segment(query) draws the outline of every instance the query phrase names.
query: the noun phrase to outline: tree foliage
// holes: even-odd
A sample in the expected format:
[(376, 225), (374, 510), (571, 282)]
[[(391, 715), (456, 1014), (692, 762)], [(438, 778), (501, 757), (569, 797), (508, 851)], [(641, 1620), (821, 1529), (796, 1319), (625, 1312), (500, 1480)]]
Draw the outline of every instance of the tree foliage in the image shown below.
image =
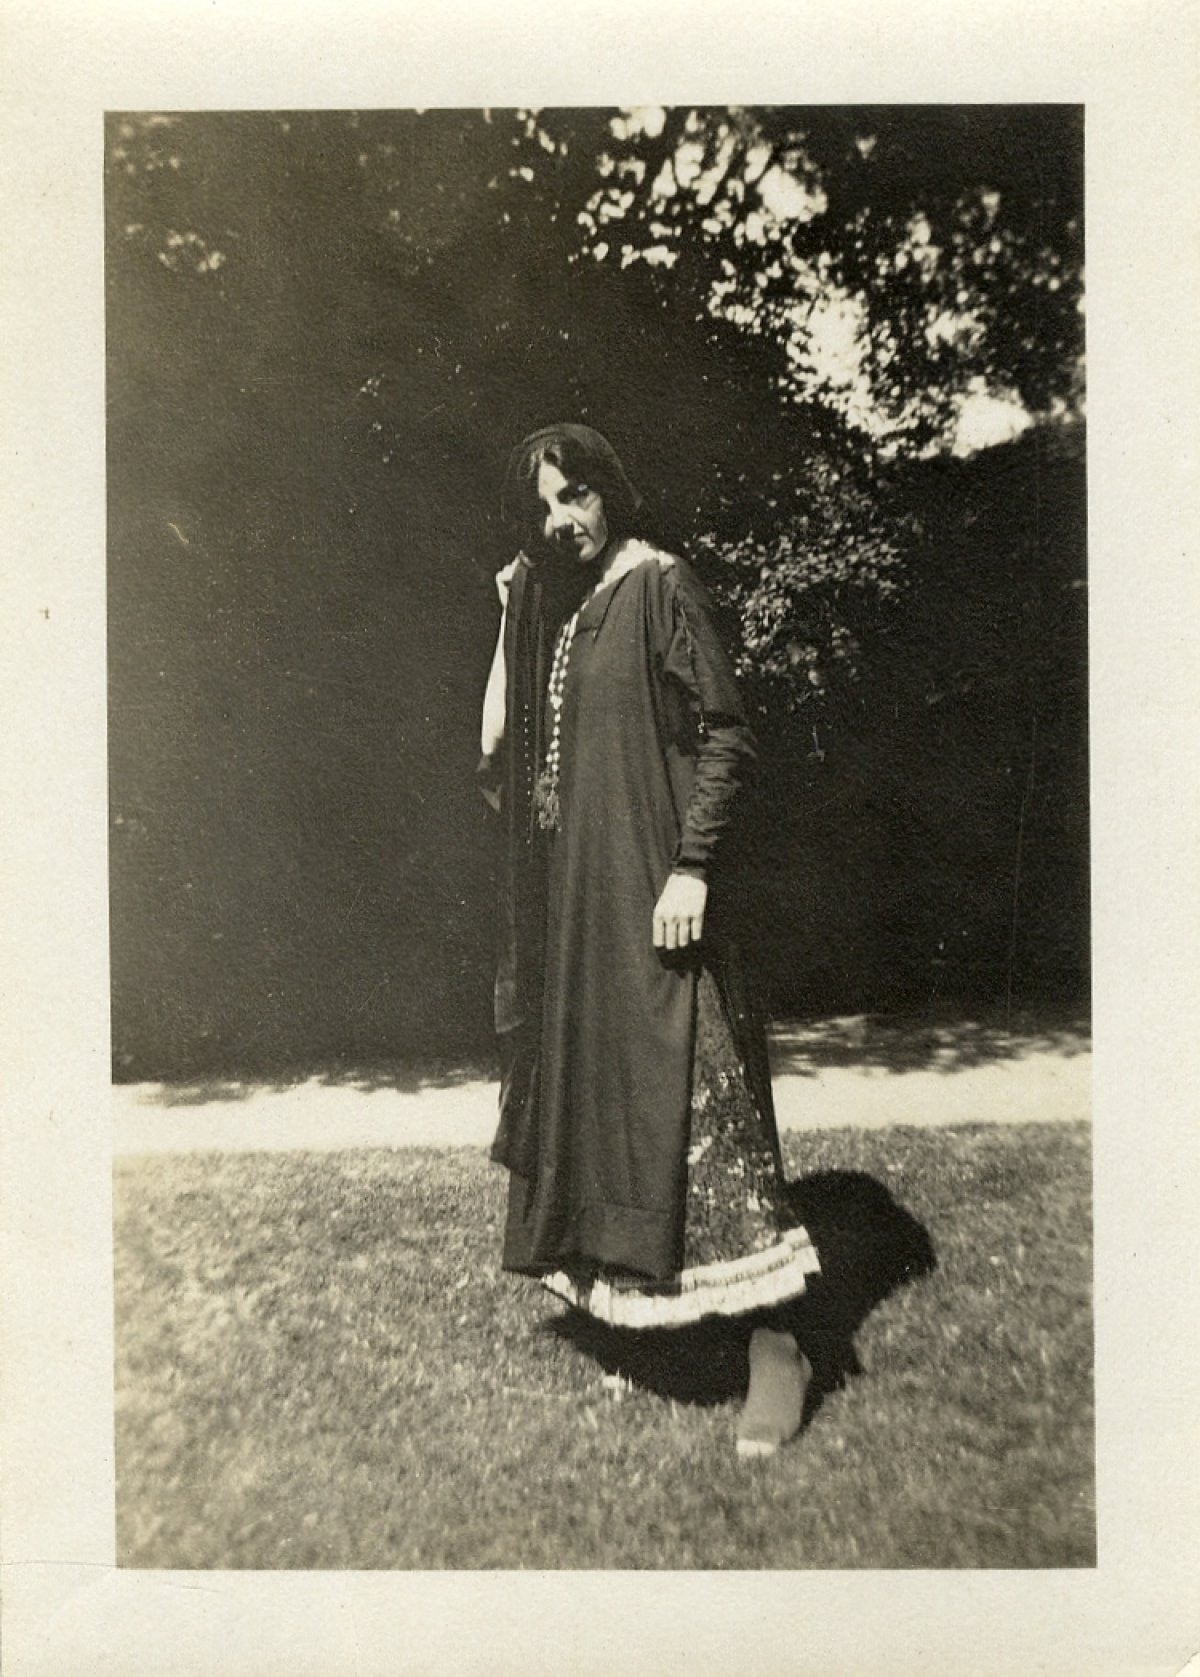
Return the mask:
[[(113, 726), (115, 1017), (156, 1019), (164, 1056), (222, 1038), (230, 1055), (294, 1032), (317, 1052), (383, 1040), (443, 1045), (452, 1020), (487, 1029), (487, 850), (470, 783), (478, 698), (496, 621), (491, 573), (512, 554), (496, 508), (507, 449), (551, 418), (582, 417), (612, 436), (640, 483), (656, 533), (694, 558), (728, 609), (763, 737), (771, 836), (762, 865), (819, 903), (828, 990), (846, 994), (901, 946), (924, 973), (941, 941), (983, 963), (1010, 960), (1014, 900), (1066, 923), (1079, 900), (1080, 827), (1054, 823), (1082, 800), (1079, 445), (1082, 256), (1079, 112), (1064, 108), (702, 109), (136, 113), (109, 118), (106, 157)], [(967, 417), (982, 403), (1018, 438), (969, 458)], [(760, 928), (788, 996), (796, 929), (780, 914)], [(915, 906), (922, 868), (959, 881)], [(1024, 897), (1009, 878), (1020, 816)], [(1066, 932), (1059, 970), (1079, 967)], [(1033, 736), (1036, 787), (1023, 804)], [(121, 936), (141, 916), (154, 935)]]
[(456, 458), (475, 478), (455, 496), (481, 547), (488, 543), (481, 461), (497, 466), (515, 435), (552, 415), (581, 414), (614, 434), (643, 471), (661, 527), (711, 558), (710, 574), (744, 623), (743, 664), (795, 704), (855, 667), (859, 622), (897, 593), (919, 536), (901, 508), (889, 508), (881, 467), (952, 448), (969, 402), (990, 402), (1011, 427), (1079, 413), (1082, 345), (1082, 131), (1076, 108), (1013, 107), (677, 108), (129, 117), (114, 119), (109, 157), (117, 249), (138, 248), (173, 284), (208, 287), (233, 304), (253, 274), (260, 304), (325, 318), (332, 377), (385, 467), (400, 458), (452, 476)]
[[(1082, 338), (1082, 127), (1075, 109), (1013, 108), (684, 109), (629, 112), (607, 119), (543, 112), (525, 119), (526, 154), (515, 175), (533, 185), (552, 169), (561, 213), (580, 223), (582, 252), (600, 262), (650, 265), (675, 307), (731, 323), (773, 344), (779, 390), (794, 400), (816, 402), (867, 428), (890, 451), (910, 452), (946, 439), (957, 401), (978, 385), (1016, 398), (1038, 417), (1076, 405)], [(567, 161), (581, 153), (600, 182), (571, 180)]]

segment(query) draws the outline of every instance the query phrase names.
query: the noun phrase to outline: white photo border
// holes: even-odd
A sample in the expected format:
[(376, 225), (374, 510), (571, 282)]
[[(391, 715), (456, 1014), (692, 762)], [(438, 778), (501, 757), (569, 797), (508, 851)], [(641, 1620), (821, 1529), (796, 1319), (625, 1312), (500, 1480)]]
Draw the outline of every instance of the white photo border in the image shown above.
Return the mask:
[[(788, 3), (561, 3), (321, 4), (46, 0), (7, 6), (4, 139), (6, 369), (3, 783), (11, 819), (0, 839), (4, 994), (18, 999), (0, 1030), (6, 1078), (3, 1504), (4, 1664), (11, 1677), (326, 1677), (444, 1673), (459, 1677), (626, 1677), (633, 1672), (998, 1677), (1175, 1673), (1200, 1646), (1200, 1484), (1194, 1276), (1200, 1128), (1191, 1121), (1197, 1085), (1196, 603), (1197, 347), (1198, 13), (1189, 3), (856, 0), (819, 9)], [(114, 1568), (106, 825), (102, 123), (105, 110), (718, 103), (1083, 103), (1086, 109), (1094, 833), (1096, 1268), (1099, 1565), (1088, 1571), (708, 1574), (149, 1573)]]

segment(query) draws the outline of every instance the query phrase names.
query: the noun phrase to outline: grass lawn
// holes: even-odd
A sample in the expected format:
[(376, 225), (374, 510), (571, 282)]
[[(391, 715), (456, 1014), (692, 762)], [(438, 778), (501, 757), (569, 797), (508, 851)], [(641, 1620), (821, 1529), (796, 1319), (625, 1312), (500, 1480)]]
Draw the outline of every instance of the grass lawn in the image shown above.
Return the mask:
[(571, 1316), (537, 1287), (498, 1273), (504, 1175), (475, 1149), (134, 1157), (116, 1167), (118, 1555), (123, 1566), (219, 1568), (823, 1568), (1068, 1567), (1094, 1564), (1089, 1131), (1083, 1126), (1037, 1124), (953, 1129), (836, 1130), (785, 1138), (789, 1170), (826, 1268), (808, 1323), (818, 1375), (804, 1433), (773, 1461), (739, 1464), (731, 1442), (741, 1369), (726, 1340), (700, 1330), (642, 1337), (604, 1332)]

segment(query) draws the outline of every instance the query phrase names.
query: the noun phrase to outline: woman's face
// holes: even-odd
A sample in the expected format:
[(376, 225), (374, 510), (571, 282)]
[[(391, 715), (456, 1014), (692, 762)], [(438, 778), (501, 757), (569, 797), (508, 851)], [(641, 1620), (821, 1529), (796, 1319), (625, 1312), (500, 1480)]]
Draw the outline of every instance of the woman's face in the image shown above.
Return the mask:
[(580, 479), (569, 477), (547, 459), (540, 463), (536, 484), (538, 500), (542, 513), (542, 532), (547, 542), (570, 557), (585, 563), (598, 557), (608, 543), (609, 533), (603, 497)]

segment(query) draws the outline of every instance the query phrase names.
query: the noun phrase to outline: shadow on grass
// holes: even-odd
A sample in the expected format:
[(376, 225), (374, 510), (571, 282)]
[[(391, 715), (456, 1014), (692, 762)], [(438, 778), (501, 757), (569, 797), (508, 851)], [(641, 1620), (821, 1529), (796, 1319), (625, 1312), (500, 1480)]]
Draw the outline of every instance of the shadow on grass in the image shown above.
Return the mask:
[(894, 1073), (917, 1071), (957, 1072), (1047, 1052), (1068, 1057), (1089, 1051), (1090, 1035), (1087, 1017), (1073, 1013), (1054, 1018), (1022, 1016), (1006, 1022), (997, 1018), (967, 1018), (954, 1014), (938, 1015), (866, 1014), (778, 1024), (770, 1036), (772, 1073), (815, 1076), (824, 1069), (850, 1068), (883, 1070)]
[[(1044, 1053), (1071, 1056), (1089, 1051), (1090, 1039), (1086, 1018), (1077, 1014), (1023, 1016), (1010, 1022), (926, 1014), (869, 1014), (777, 1023), (768, 1034), (773, 1075), (817, 1076), (824, 1069), (956, 1072)], [(215, 1073), (163, 1079), (153, 1100), (170, 1108), (243, 1101), (259, 1093), (280, 1093), (308, 1082), (369, 1093), (388, 1092), (407, 1094), (499, 1079), (498, 1052), (488, 1048), (456, 1056), (410, 1056), (402, 1060), (322, 1056), (306, 1063), (293, 1061), (242, 1066), (238, 1075)], [(139, 1071), (138, 1083), (155, 1080)]]
[(353, 1064), (290, 1065), (241, 1076), (199, 1076), (177, 1081), (163, 1081), (153, 1095), (154, 1103), (168, 1108), (242, 1102), (262, 1093), (278, 1094), (311, 1082), (320, 1086), (352, 1089), (361, 1093), (394, 1092), (413, 1095), (429, 1089), (452, 1088), (479, 1081), (495, 1082), (500, 1074), (495, 1056), (482, 1054), (462, 1061), (425, 1061), (415, 1060)]
[[(803, 1424), (809, 1423), (825, 1397), (862, 1372), (853, 1338), (871, 1312), (897, 1288), (933, 1271), (937, 1261), (929, 1233), (877, 1179), (861, 1171), (818, 1172), (788, 1185), (790, 1210), (811, 1234), (823, 1267), (805, 1295), (780, 1309), (778, 1324), (793, 1331), (813, 1368)], [(746, 1380), (746, 1340), (753, 1318), (734, 1323), (710, 1320), (689, 1327), (655, 1332), (613, 1328), (571, 1309), (548, 1322), (545, 1329), (596, 1360), (607, 1374), (622, 1376), (638, 1386), (681, 1403), (705, 1406), (724, 1404), (744, 1395)]]

